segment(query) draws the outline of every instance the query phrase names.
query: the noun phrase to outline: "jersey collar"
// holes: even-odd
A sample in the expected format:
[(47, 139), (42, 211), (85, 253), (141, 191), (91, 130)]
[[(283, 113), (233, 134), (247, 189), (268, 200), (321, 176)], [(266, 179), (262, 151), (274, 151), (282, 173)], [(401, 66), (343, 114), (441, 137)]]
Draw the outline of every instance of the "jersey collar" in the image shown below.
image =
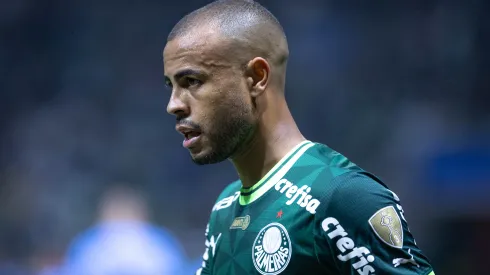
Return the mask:
[(240, 205), (246, 205), (251, 203), (259, 198), (275, 185), (291, 168), (302, 155), (310, 148), (315, 144), (312, 142), (307, 140), (302, 142), (297, 145), (292, 149), (269, 171), (262, 179), (251, 187), (247, 188), (242, 187), (240, 191), (240, 195), (239, 200)]

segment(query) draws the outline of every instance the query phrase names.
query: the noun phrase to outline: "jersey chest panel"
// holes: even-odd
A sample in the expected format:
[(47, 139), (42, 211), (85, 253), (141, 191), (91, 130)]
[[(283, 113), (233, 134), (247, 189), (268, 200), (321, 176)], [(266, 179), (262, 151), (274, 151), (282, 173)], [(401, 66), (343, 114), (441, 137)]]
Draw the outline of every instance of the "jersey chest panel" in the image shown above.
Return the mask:
[(314, 238), (313, 234), (314, 216), (298, 203), (286, 203), (292, 199), (271, 189), (270, 192), (257, 201), (250, 205), (242, 206), (236, 200), (229, 208), (220, 210), (216, 213), (215, 226), (212, 233), (215, 246), (213, 273), (218, 275), (225, 274), (279, 274), (283, 275), (296, 274), (307, 271), (321, 274), (321, 268), (314, 255)]

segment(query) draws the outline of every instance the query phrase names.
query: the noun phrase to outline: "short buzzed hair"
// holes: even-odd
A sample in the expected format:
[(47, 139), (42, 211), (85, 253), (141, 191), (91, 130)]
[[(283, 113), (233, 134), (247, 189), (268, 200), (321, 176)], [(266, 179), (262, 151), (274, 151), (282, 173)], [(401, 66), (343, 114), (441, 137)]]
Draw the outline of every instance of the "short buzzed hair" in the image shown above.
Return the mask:
[(218, 21), (218, 23), (222, 29), (221, 30), (228, 34), (233, 34), (234, 29), (241, 27), (248, 27), (251, 23), (256, 24), (265, 24), (274, 26), (284, 34), (282, 27), (276, 17), (264, 7), (255, 1), (249, 0), (218, 0), (190, 13), (180, 20), (174, 27), (170, 33), (167, 40), (170, 41), (186, 33), (203, 23), (201, 20), (213, 20)]
[(174, 26), (167, 39), (168, 42), (185, 35), (192, 34), (193, 31), (204, 25), (209, 24), (209, 26), (217, 28), (221, 34), (228, 38), (238, 41), (243, 44), (248, 45), (248, 49), (257, 51), (256, 53), (262, 54), (276, 62), (283, 63), (287, 61), (289, 55), (286, 37), (283, 28), (275, 16), (268, 10), (257, 2), (250, 0), (218, 0), (190, 13), (184, 17)]

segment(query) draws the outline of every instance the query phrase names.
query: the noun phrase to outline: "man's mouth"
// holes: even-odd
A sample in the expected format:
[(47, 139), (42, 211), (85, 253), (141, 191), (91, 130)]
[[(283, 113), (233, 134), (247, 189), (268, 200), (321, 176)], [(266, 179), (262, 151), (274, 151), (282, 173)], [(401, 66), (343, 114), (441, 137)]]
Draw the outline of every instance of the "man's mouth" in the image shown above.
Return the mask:
[(188, 148), (195, 144), (199, 139), (201, 135), (201, 133), (196, 131), (188, 131), (190, 132), (185, 132), (184, 135), (183, 147)]
[(181, 133), (184, 137), (183, 145), (186, 149), (187, 148), (191, 147), (197, 141), (201, 135), (201, 131), (199, 130), (195, 127), (190, 127), (184, 124), (182, 124), (176, 126), (176, 130)]
[(191, 139), (199, 136), (200, 134), (200, 132), (194, 131), (186, 131), (188, 132), (184, 132), (184, 135), (185, 139)]

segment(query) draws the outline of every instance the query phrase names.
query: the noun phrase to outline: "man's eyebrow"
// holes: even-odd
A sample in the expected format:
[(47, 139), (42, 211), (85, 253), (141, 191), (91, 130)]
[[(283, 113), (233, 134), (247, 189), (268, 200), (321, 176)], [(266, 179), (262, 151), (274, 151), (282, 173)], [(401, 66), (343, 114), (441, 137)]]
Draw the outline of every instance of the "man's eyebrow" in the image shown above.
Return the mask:
[(180, 71), (175, 74), (175, 79), (179, 79), (185, 77), (185, 76), (194, 75), (203, 75), (204, 73), (204, 72), (199, 70), (193, 69), (185, 69), (181, 71)]

